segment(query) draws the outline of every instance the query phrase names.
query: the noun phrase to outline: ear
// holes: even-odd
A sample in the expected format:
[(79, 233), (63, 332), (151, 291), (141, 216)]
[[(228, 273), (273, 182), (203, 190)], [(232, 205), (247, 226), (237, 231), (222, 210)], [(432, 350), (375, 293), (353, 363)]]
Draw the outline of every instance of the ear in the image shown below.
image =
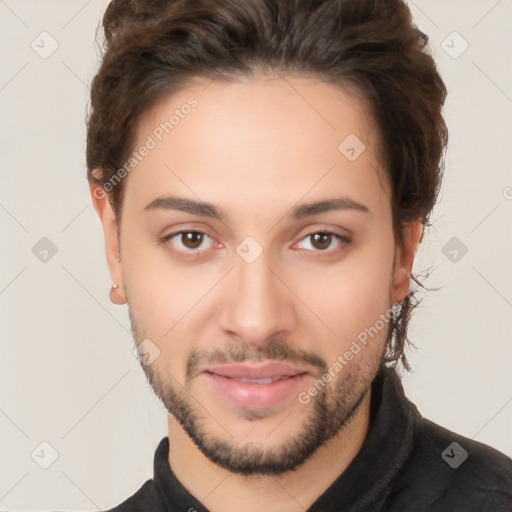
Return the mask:
[(423, 229), (421, 220), (406, 223), (403, 228), (403, 247), (398, 244), (395, 254), (395, 259), (393, 279), (392, 303), (401, 302), (409, 294), (410, 288), (410, 278), (412, 271), (416, 250), (422, 235)]
[(103, 227), (105, 244), (106, 257), (112, 283), (117, 285), (117, 288), (112, 287), (110, 291), (110, 299), (114, 304), (121, 305), (126, 303), (126, 299), (124, 290), (118, 234), (118, 224), (106, 192), (99, 184), (89, 181), (90, 192), (93, 205), (99, 217)]

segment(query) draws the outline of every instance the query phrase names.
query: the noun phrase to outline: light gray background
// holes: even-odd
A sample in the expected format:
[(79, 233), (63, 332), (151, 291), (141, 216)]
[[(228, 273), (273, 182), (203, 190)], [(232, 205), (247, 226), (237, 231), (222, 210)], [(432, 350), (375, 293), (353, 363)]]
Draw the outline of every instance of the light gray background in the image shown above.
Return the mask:
[[(111, 305), (108, 299), (109, 279), (104, 259), (101, 227), (90, 204), (85, 177), (85, 117), (89, 84), (97, 65), (98, 53), (94, 43), (95, 28), (108, 2), (104, 0), (74, 1), (0, 0), (0, 49), (1, 162), (0, 217), (2, 236), (0, 287), (1, 324), (0, 391), (0, 509), (5, 510), (104, 510), (133, 494), (152, 473), (153, 451), (166, 432), (166, 414), (149, 390), (133, 351), (126, 308)], [(417, 256), (415, 271), (434, 269), (426, 285), (442, 289), (429, 294), (416, 312), (410, 333), (418, 348), (409, 355), (415, 372), (405, 377), (406, 392), (426, 417), (466, 436), (485, 442), (512, 456), (512, 394), (510, 333), (512, 326), (512, 175), (511, 170), (512, 86), (511, 63), (512, 1), (416, 0), (410, 3), (417, 25), (430, 36), (432, 48), (450, 92), (446, 110), (450, 139), (443, 193), (433, 216), (434, 225)], [(40, 32), (47, 31), (60, 45), (46, 60), (31, 48), (32, 41), (49, 50), (50, 39), (41, 44)], [(43, 236), (51, 240), (59, 252), (43, 263), (44, 253), (33, 254), (32, 249)], [(58, 453), (58, 459), (44, 470), (30, 457), (48, 462), (51, 451), (39, 445), (46, 440)], [(469, 249), (465, 255), (458, 249), (456, 262), (445, 247), (454, 236)], [(465, 43), (452, 32), (457, 31), (470, 47), (455, 59)]]

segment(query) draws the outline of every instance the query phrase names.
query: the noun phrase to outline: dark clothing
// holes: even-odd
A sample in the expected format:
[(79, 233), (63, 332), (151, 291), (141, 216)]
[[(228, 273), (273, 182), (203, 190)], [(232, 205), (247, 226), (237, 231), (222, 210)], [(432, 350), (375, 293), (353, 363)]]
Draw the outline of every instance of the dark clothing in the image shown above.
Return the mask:
[[(487, 446), (451, 432), (423, 418), (415, 406), (405, 396), (401, 381), (393, 369), (383, 368), (372, 385), (371, 415), (370, 429), (361, 450), (348, 467), (316, 501), (307, 511), (314, 512), (512, 512), (512, 459)], [(184, 488), (171, 471), (168, 462), (169, 441), (167, 437), (159, 443), (154, 460), (154, 479), (147, 481), (136, 494), (111, 512), (188, 512), (207, 512), (206, 508)]]

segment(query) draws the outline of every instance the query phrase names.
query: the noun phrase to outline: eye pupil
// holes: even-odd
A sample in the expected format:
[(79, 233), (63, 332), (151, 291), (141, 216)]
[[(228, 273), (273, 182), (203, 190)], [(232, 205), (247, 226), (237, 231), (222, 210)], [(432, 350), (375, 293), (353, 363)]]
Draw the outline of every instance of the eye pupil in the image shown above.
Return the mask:
[(193, 249), (198, 248), (201, 244), (203, 240), (203, 234), (198, 232), (185, 232), (187, 233), (182, 233), (182, 243), (188, 248)]
[(312, 244), (315, 248), (320, 249), (327, 249), (329, 246), (331, 242), (331, 238), (332, 238), (330, 234), (322, 233), (317, 233), (313, 235), (312, 236)]

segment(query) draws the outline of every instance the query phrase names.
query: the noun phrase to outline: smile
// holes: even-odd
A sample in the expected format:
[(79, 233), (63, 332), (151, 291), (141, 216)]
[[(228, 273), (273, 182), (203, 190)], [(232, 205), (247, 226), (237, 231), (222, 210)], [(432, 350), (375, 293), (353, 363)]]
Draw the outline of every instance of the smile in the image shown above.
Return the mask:
[(297, 392), (309, 374), (307, 370), (293, 365), (282, 363), (268, 362), (257, 364), (236, 364), (222, 365), (206, 368), (202, 373), (206, 378), (218, 397), (232, 405), (246, 409), (261, 409), (273, 407), (285, 402), (291, 397), (295, 397)]

